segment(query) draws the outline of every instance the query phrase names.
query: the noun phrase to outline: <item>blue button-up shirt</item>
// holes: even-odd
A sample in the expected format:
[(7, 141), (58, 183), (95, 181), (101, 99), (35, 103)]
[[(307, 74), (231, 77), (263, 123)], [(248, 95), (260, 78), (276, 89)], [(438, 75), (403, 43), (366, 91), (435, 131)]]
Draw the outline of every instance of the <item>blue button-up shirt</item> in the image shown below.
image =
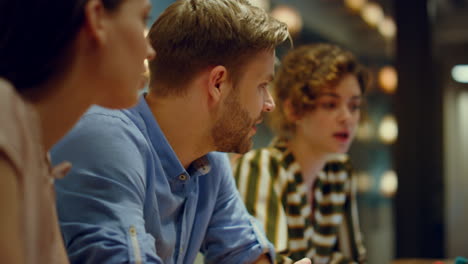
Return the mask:
[(236, 190), (229, 163), (225, 154), (211, 153), (195, 161), (185, 170), (156, 122), (143, 96), (136, 107), (128, 110), (110, 110), (94, 106), (66, 137), (55, 146), (51, 152), (53, 162), (71, 161), (73, 165), (71, 172), (62, 180), (56, 181), (57, 209), (66, 247), (72, 263), (193, 263), (198, 252), (202, 251), (208, 263), (250, 263), (266, 252), (273, 252), (273, 248), (247, 212)]

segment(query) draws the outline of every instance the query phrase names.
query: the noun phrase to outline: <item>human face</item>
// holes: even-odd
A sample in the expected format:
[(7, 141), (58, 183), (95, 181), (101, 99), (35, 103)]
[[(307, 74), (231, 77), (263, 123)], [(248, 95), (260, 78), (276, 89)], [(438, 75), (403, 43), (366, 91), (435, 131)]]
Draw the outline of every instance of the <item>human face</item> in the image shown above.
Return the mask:
[(111, 108), (124, 108), (133, 106), (137, 101), (138, 91), (140, 88), (145, 70), (144, 60), (153, 58), (155, 53), (144, 34), (146, 23), (151, 7), (149, 0), (124, 0), (120, 7), (116, 10), (111, 12), (108, 25), (109, 25), (108, 44), (106, 48), (106, 80), (108, 80), (105, 87), (100, 87), (106, 94), (101, 105)]
[(296, 121), (296, 138), (302, 141), (316, 152), (323, 154), (343, 153), (347, 152), (352, 141), (360, 118), (360, 109), (362, 98), (360, 87), (357, 79), (352, 73), (344, 76), (336, 86), (325, 89), (318, 95), (315, 109), (304, 114), (300, 119)]
[(252, 137), (256, 132), (258, 124), (262, 122), (263, 118), (263, 113), (272, 111), (275, 107), (274, 101), (268, 89), (269, 85), (273, 79), (274, 71), (274, 51), (262, 51), (251, 58), (244, 68), (244, 72), (237, 82), (236, 86), (230, 92), (225, 101), (221, 116), (216, 123), (212, 131), (212, 135), (215, 143), (216, 149), (223, 152), (245, 153), (251, 149), (252, 145)]

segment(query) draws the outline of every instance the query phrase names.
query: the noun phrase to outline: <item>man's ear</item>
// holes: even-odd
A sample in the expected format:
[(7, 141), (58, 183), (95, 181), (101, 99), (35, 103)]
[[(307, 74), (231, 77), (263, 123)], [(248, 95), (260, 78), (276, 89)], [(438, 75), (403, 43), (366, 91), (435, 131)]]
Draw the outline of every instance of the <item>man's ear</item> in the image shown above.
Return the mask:
[(101, 0), (88, 0), (85, 6), (84, 13), (84, 28), (91, 38), (99, 45), (104, 45), (107, 40), (107, 30), (106, 32), (107, 20), (109, 15), (103, 4)]
[(210, 70), (209, 74), (208, 85), (207, 90), (208, 88), (208, 94), (210, 98), (210, 102), (217, 103), (221, 100), (223, 93), (224, 95), (227, 91), (226, 90), (228, 82), (227, 69), (223, 66), (218, 65)]

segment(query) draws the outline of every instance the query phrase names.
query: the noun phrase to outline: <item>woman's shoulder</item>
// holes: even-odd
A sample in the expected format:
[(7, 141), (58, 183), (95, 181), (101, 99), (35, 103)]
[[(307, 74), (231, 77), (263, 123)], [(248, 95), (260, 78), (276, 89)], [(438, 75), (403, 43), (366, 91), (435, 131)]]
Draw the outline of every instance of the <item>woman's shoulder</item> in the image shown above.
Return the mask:
[(276, 148), (270, 146), (266, 147), (254, 149), (253, 149), (243, 155), (242, 159), (245, 163), (246, 161), (251, 162), (254, 160), (258, 161), (256, 162), (261, 162), (267, 160), (274, 160), (278, 161), (281, 160), (282, 156), (282, 152)]
[[(14, 88), (12, 84), (6, 80), (0, 77), (0, 111), (3, 115), (0, 115), (0, 123), (3, 127), (1, 128), (15, 126), (17, 130), (20, 125), (27, 126), (30, 122), (29, 118), (33, 118), (34, 115), (30, 104), (25, 101), (17, 92)], [(13, 124), (9, 123), (12, 122)]]
[(2, 104), (5, 101), (9, 101), (12, 97), (16, 95), (16, 93), (11, 83), (4, 79), (0, 77), (0, 100), (2, 100)]
[(12, 162), (14, 166), (19, 166), (27, 151), (34, 140), (33, 135), (37, 132), (34, 126), (37, 122), (29, 105), (22, 98), (8, 81), (0, 78), (0, 151)]
[(20, 112), (24, 112), (26, 107), (26, 103), (16, 91), (11, 83), (4, 79), (0, 78), (0, 109), (2, 113), (1, 117), (2, 119), (9, 118), (13, 118), (21, 113), (17, 113), (14, 115), (7, 115), (10, 113)]

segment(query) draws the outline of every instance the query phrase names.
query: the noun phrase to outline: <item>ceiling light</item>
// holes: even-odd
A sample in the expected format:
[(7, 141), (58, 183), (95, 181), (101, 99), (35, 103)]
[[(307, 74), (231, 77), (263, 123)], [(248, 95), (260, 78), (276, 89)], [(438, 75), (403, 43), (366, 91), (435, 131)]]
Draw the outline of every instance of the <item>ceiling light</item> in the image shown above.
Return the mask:
[(468, 65), (466, 64), (461, 64), (453, 67), (451, 73), (454, 80), (460, 83), (468, 83)]
[(299, 12), (296, 10), (288, 6), (282, 5), (278, 5), (271, 13), (271, 15), (280, 21), (286, 23), (288, 27), (288, 29), (291, 35), (296, 35), (301, 31), (303, 23), (302, 18)]
[(384, 14), (382, 9), (381, 6), (376, 3), (371, 2), (367, 2), (364, 6), (361, 11), (361, 15), (364, 21), (370, 25), (371, 26), (377, 26), (384, 17)]

